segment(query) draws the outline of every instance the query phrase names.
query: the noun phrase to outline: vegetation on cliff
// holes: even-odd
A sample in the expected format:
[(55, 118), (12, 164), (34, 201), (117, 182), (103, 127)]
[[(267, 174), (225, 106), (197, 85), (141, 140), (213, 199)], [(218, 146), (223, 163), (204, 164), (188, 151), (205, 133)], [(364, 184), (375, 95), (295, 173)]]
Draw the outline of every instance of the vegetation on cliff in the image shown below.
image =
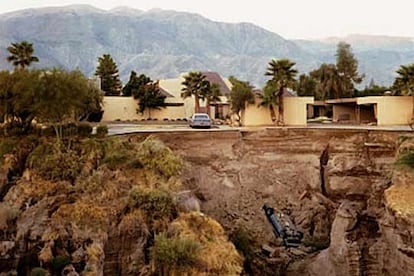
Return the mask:
[[(215, 221), (199, 213), (180, 213), (177, 194), (182, 188), (180, 174), (187, 164), (160, 141), (150, 136), (142, 140), (133, 140), (127, 137), (99, 138), (67, 138), (56, 144), (56, 138), (47, 136), (34, 138), (24, 137), (19, 141), (9, 138), (0, 140), (2, 175), (6, 175), (18, 164), (22, 164), (23, 168), (6, 191), (0, 206), (0, 232), (9, 246), (2, 249), (0, 260), (0, 271), (13, 271), (23, 275), (40, 275), (44, 272), (55, 274), (71, 271), (82, 275), (98, 275), (114, 273), (121, 275), (139, 274), (148, 275), (164, 275), (186, 271), (190, 273), (235, 275), (241, 273), (243, 260), (225, 234), (223, 228)], [(132, 243), (135, 258), (126, 264), (119, 262), (113, 266), (110, 251), (111, 243), (115, 236), (120, 238), (119, 242), (125, 247)], [(19, 146), (30, 144), (25, 155), (18, 155)], [(4, 179), (0, 186), (10, 185), (10, 180)]]

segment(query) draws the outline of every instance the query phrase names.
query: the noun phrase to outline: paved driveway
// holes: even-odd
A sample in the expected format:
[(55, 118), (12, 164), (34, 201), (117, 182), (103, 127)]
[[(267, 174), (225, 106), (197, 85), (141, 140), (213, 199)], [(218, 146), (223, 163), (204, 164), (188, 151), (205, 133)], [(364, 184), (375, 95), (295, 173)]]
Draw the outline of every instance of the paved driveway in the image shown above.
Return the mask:
[(171, 124), (164, 124), (166, 125), (160, 124), (155, 125), (147, 124), (115, 123), (113, 124), (107, 124), (108, 128), (108, 135), (116, 135), (132, 133), (141, 132), (164, 132), (175, 131), (173, 132), (180, 131), (186, 132), (197, 131), (220, 131), (237, 130), (238, 128), (231, 127), (226, 125), (214, 126), (209, 129), (198, 129), (200, 128), (194, 129), (190, 128), (188, 125), (180, 124), (175, 125)]

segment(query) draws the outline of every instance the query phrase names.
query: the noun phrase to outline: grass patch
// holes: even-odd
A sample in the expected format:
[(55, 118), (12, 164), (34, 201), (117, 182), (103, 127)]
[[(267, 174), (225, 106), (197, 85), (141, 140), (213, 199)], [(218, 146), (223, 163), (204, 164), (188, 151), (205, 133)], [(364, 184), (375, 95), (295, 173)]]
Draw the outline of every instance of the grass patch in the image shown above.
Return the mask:
[(139, 208), (144, 214), (146, 220), (150, 227), (152, 227), (157, 224), (161, 224), (161, 227), (166, 225), (166, 224), (177, 216), (177, 207), (176, 203), (174, 199), (169, 192), (159, 189), (142, 189), (137, 187), (132, 189), (129, 194), (129, 204), (130, 208)]
[(140, 144), (138, 150), (137, 157), (140, 162), (145, 168), (153, 170), (164, 177), (168, 178), (179, 175), (183, 168), (184, 164), (182, 159), (178, 156), (169, 148), (161, 141), (151, 136), (149, 136)]
[(167, 233), (174, 233), (175, 237), (190, 238), (202, 244), (197, 265), (193, 267), (192, 275), (240, 275), (243, 269), (243, 258), (237, 251), (233, 243), (230, 242), (221, 225), (215, 220), (197, 212), (181, 214), (178, 218), (171, 223)]
[(255, 253), (255, 247), (256, 243), (252, 235), (243, 227), (238, 227), (230, 236), (230, 241), (232, 241), (238, 251), (242, 253), (245, 258), (245, 262), (244, 264), (246, 270), (249, 263), (253, 260)]
[(58, 272), (59, 272), (67, 265), (71, 263), (71, 260), (69, 256), (60, 255), (52, 259), (51, 263), (54, 270)]
[(395, 164), (395, 165), (400, 166), (405, 166), (410, 168), (414, 168), (414, 151), (411, 151), (410, 149), (410, 151), (402, 153), (400, 155), (398, 159)]
[(100, 125), (98, 126), (97, 127), (97, 131), (96, 133), (97, 137), (105, 137), (108, 133), (108, 127), (105, 125)]
[(109, 169), (114, 170), (124, 168), (134, 168), (134, 165), (138, 167), (140, 166), (136, 164), (135, 150), (134, 145), (126, 141), (124, 141), (120, 138), (116, 137), (114, 138), (105, 140), (103, 144), (103, 151), (104, 153), (102, 163), (106, 165)]
[(330, 242), (329, 238), (316, 237), (312, 237), (308, 239), (303, 241), (303, 245), (307, 247), (311, 247), (312, 248), (312, 252), (319, 251), (323, 250), (329, 247), (330, 243)]
[(59, 148), (53, 144), (43, 144), (35, 148), (28, 158), (27, 163), (27, 167), (35, 170), (44, 180), (61, 181), (69, 181), (73, 183), (80, 173), (82, 166), (81, 158), (79, 157), (79, 153), (69, 147), (60, 146)]
[(198, 258), (200, 253), (201, 247), (200, 243), (190, 238), (169, 238), (164, 234), (160, 234), (155, 237), (155, 243), (151, 250), (151, 256), (153, 272), (157, 275), (179, 275), (188, 271), (197, 264)]
[(5, 139), (1, 139), (0, 144), (0, 164), (3, 164), (4, 162), (4, 155), (12, 153), (18, 143), (17, 140), (8, 138), (3, 138)]
[(37, 268), (33, 268), (30, 274), (30, 276), (45, 276), (47, 275), (47, 271), (44, 269), (40, 267), (35, 267)]

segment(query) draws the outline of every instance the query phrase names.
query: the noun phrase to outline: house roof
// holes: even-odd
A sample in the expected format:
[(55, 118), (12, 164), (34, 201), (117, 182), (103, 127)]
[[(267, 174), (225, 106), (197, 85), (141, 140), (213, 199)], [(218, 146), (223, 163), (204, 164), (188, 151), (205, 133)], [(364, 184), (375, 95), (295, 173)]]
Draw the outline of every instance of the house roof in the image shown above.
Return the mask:
[(220, 92), (224, 95), (228, 95), (230, 92), (230, 90), (226, 83), (225, 83), (223, 79), (218, 73), (206, 71), (207, 72), (202, 72), (202, 73), (206, 78), (210, 82), (218, 85), (220, 89)]
[(159, 90), (161, 94), (162, 95), (168, 98), (174, 97), (174, 96), (165, 90), (165, 89), (158, 85)]
[(283, 96), (286, 97), (296, 97), (298, 96), (296, 91), (292, 90), (288, 88), (285, 88), (283, 92)]
[(264, 94), (263, 90), (259, 89), (253, 89), (252, 92), (256, 95), (263, 95)]
[(331, 99), (324, 101), (328, 104), (333, 104), (350, 103), (357, 103), (357, 98), (341, 98), (337, 99)]

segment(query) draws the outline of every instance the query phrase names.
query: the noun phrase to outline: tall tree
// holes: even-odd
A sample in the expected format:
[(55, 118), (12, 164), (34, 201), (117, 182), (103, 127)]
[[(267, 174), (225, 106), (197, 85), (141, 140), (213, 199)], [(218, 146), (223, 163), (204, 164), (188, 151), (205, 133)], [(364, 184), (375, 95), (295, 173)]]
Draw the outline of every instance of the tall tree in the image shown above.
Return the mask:
[(162, 95), (160, 91), (159, 87), (157, 83), (149, 83), (151, 84), (146, 84), (143, 89), (143, 93), (140, 95), (139, 99), (137, 112), (140, 112), (142, 115), (147, 109), (148, 111), (148, 118), (151, 119), (151, 110), (154, 109), (158, 109), (158, 110), (164, 107), (165, 107), (165, 100), (166, 96)]
[(39, 61), (38, 57), (34, 56), (34, 51), (33, 44), (26, 41), (23, 41), (19, 43), (13, 43), (7, 48), (8, 52), (9, 50), (10, 56), (7, 57), (7, 61), (12, 63), (15, 68), (16, 69), (20, 68), (20, 70), (23, 70), (34, 62), (39, 62)]
[(131, 71), (130, 78), (128, 82), (124, 87), (122, 91), (122, 95), (125, 96), (134, 96), (137, 100), (144, 91), (146, 85), (152, 82), (152, 81), (149, 77), (144, 74), (142, 74), (138, 76), (136, 72), (135, 71)]
[(182, 91), (181, 96), (183, 98), (194, 97), (195, 103), (195, 113), (200, 113), (200, 99), (204, 100), (204, 96), (208, 94), (211, 88), (211, 84), (201, 72), (191, 72), (184, 77), (184, 81), (182, 83), (183, 86), (181, 90)]
[(343, 85), (342, 79), (337, 69), (336, 65), (332, 64), (328, 64), (324, 63), (317, 69), (311, 72), (310, 71), (310, 76), (317, 81), (315, 95), (317, 99), (323, 100), (327, 99), (338, 98), (342, 95), (344, 90)]
[(246, 104), (252, 104), (256, 101), (252, 90), (253, 87), (247, 82), (241, 81), (233, 77), (228, 78), (232, 84), (232, 88), (230, 92), (230, 97), (231, 111), (235, 114), (240, 125), (241, 125), (241, 119), (242, 113), (246, 108)]
[(54, 70), (44, 71), (39, 79), (41, 84), (38, 106), (38, 117), (39, 121), (49, 123), (54, 127), (56, 134), (59, 139), (62, 137), (62, 124), (69, 122), (76, 122), (86, 112), (94, 108), (100, 108), (102, 98), (100, 90), (90, 84), (85, 76), (79, 71), (73, 71), (69, 72), (59, 69), (52, 69)]
[(119, 75), (118, 69), (116, 64), (112, 57), (108, 54), (104, 54), (103, 56), (98, 58), (98, 66), (96, 70), (95, 75), (100, 77), (101, 81), (101, 87), (102, 91), (104, 91), (106, 96), (119, 96), (122, 88), (122, 84), (120, 80)]
[(354, 85), (361, 83), (364, 77), (363, 75), (359, 75), (358, 70), (358, 62), (353, 53), (351, 47), (351, 45), (344, 42), (339, 42), (337, 46), (336, 61), (336, 65), (338, 72), (342, 79), (342, 85), (344, 89), (341, 97), (352, 97), (354, 94)]
[(55, 128), (57, 136), (61, 137), (61, 130), (60, 126), (64, 123), (70, 121), (77, 121), (83, 118), (87, 118), (90, 113), (101, 110), (102, 98), (101, 91), (79, 71), (67, 72), (63, 70), (54, 69), (49, 71), (31, 70), (20, 70), (10, 73), (8, 71), (0, 72), (0, 114), (5, 117), (7, 122), (17, 127), (24, 132), (30, 130), (32, 122), (35, 117), (38, 122), (43, 122), (52, 124)]
[(408, 65), (401, 65), (399, 69), (395, 72), (399, 75), (395, 78), (393, 86), (397, 93), (397, 94), (410, 95), (412, 96), (412, 104), (413, 106), (411, 122), (410, 126), (414, 124), (414, 64), (410, 64)]
[(31, 128), (32, 121), (36, 117), (38, 109), (37, 104), (40, 99), (38, 93), (40, 89), (39, 82), (39, 71), (18, 70), (12, 73), (5, 71), (0, 74), (0, 91), (1, 113), (8, 123), (19, 129), (24, 133), (27, 133)]
[[(272, 78), (267, 84), (267, 90), (277, 89), (277, 91), (270, 92), (269, 100), (273, 101), (274, 95), (277, 97), (277, 101), (279, 106), (279, 122), (283, 125), (283, 93), (286, 88), (294, 88), (296, 83), (295, 78), (298, 72), (295, 68), (294, 70), (295, 63), (288, 59), (284, 59), (276, 60), (274, 59), (269, 62), (267, 70), (265, 74), (267, 76), (271, 76)], [(274, 103), (268, 103), (272, 105)]]
[(317, 84), (317, 80), (315, 80), (312, 76), (305, 74), (303, 74), (299, 76), (299, 78), (297, 88), (298, 95), (301, 96), (314, 96), (316, 100), (317, 98), (316, 88)]

